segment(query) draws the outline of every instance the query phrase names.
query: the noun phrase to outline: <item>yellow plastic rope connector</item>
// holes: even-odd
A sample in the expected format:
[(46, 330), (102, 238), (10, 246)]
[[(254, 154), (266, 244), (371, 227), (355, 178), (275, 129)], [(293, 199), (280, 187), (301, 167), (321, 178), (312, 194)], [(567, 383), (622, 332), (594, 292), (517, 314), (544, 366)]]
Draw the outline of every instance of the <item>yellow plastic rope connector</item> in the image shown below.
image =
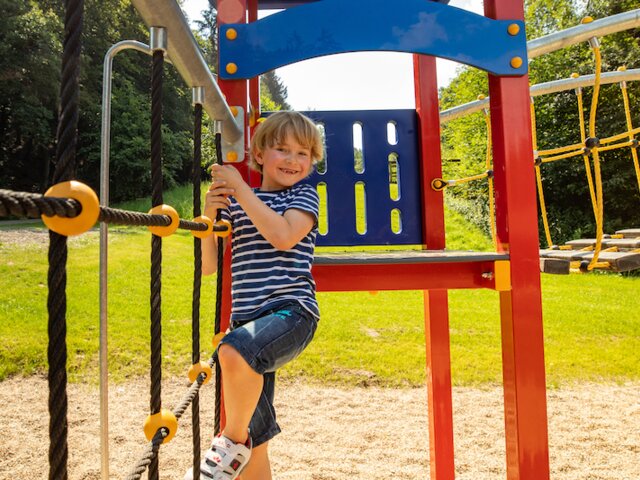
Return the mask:
[(225, 335), (225, 333), (224, 332), (220, 332), (216, 334), (215, 334), (213, 338), (212, 339), (212, 345), (214, 349), (218, 349), (217, 348), (220, 342)]
[(215, 230), (214, 233), (219, 237), (226, 237), (230, 235), (231, 233), (232, 227), (229, 221), (225, 220), (220, 220), (216, 222), (215, 221), (214, 227), (218, 229), (220, 228), (224, 228), (224, 230)]
[(202, 231), (190, 230), (193, 236), (201, 239), (207, 237), (213, 233), (213, 221), (209, 217), (205, 216), (199, 216), (195, 218), (194, 217), (193, 222), (199, 223), (203, 223), (207, 225), (207, 230)]
[(71, 218), (56, 216), (51, 216), (41, 215), (42, 220), (49, 229), (61, 235), (68, 236), (72, 236), (81, 234), (87, 231), (95, 225), (99, 217), (100, 211), (100, 207), (98, 198), (94, 191), (86, 185), (77, 181), (71, 180), (54, 185), (45, 192), (44, 196), (49, 197), (72, 198), (81, 204), (81, 211), (78, 216)]
[(149, 226), (148, 229), (155, 235), (162, 237), (168, 236), (174, 233), (178, 228), (180, 219), (176, 210), (172, 207), (168, 205), (162, 204), (163, 205), (158, 205), (149, 210), (148, 214), (157, 215), (165, 215), (171, 217), (171, 223), (167, 226)]
[(143, 428), (147, 440), (151, 441), (159, 429), (164, 428), (167, 430), (167, 434), (162, 443), (164, 444), (169, 442), (174, 437), (178, 427), (178, 422), (176, 416), (169, 410), (163, 408), (160, 412), (148, 416), (145, 420)]
[(211, 380), (212, 376), (212, 368), (208, 363), (204, 361), (200, 361), (200, 362), (192, 365), (189, 370), (188, 375), (189, 380), (192, 384), (197, 380), (198, 376), (202, 373), (204, 374), (203, 384), (207, 384)]

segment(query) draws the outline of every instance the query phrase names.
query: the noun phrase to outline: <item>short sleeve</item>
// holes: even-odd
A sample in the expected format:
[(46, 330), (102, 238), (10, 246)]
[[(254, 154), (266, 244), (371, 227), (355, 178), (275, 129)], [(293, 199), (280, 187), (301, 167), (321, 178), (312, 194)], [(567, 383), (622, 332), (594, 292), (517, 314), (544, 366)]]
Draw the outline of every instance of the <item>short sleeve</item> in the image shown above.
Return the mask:
[(285, 210), (295, 209), (310, 213), (313, 215), (317, 223), (319, 212), (319, 196), (315, 188), (307, 184), (302, 184), (298, 190), (297, 188), (292, 198)]

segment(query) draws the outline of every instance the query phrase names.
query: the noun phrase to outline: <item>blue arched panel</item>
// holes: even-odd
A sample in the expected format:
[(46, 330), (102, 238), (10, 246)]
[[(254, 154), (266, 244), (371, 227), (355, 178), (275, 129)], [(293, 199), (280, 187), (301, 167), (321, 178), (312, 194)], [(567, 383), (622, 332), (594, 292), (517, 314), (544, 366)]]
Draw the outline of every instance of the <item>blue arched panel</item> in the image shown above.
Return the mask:
[[(392, 3), (387, 0), (323, 0), (288, 9), (248, 24), (229, 24), (221, 26), (220, 45), (220, 76), (226, 79), (247, 79), (282, 66), (311, 58), (332, 54), (359, 51), (392, 51), (427, 54), (474, 66), (497, 75), (523, 75), (527, 73), (527, 55), (524, 25), (521, 21), (495, 20), (440, 3), (421, 0), (404, 0)], [(512, 66), (511, 60), (518, 56), (523, 62), (517, 69)], [(512, 36), (507, 28), (514, 23), (520, 30)], [(226, 69), (231, 63), (238, 67), (234, 74)], [(226, 35), (230, 28), (234, 29), (238, 36)]]
[[(419, 178), (419, 159), (417, 143), (417, 122), (415, 110), (375, 110), (371, 111), (332, 111), (328, 112), (312, 111), (304, 113), (324, 127), (327, 156), (326, 163), (326, 172), (322, 174), (316, 172), (306, 181), (315, 187), (321, 182), (326, 184), (327, 194), (328, 231), (326, 235), (319, 235), (317, 243), (321, 246), (389, 245), (417, 245), (422, 243), (421, 200)], [(359, 181), (364, 184), (366, 199), (366, 233), (359, 234), (356, 227), (356, 211), (355, 186)], [(354, 166), (353, 123), (359, 123), (362, 127), (362, 147), (364, 154), (364, 171), (358, 173)], [(390, 193), (390, 176), (388, 159), (390, 154), (396, 154), (398, 166), (397, 175), (400, 192), (399, 198), (392, 199)], [(394, 209), (400, 211), (403, 230), (394, 234), (391, 225), (391, 213)], [(387, 125), (391, 121), (395, 126), (398, 141), (394, 144), (389, 143), (387, 136)]]

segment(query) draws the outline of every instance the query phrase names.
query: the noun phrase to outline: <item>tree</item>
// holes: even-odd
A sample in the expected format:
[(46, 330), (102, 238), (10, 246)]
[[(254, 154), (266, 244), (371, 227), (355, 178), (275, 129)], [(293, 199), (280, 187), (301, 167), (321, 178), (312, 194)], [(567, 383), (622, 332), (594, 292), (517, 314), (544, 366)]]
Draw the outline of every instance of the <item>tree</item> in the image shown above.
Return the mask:
[[(542, 170), (545, 196), (554, 243), (561, 243), (572, 238), (594, 235), (595, 227), (584, 165), (581, 157), (544, 164)], [(528, 39), (534, 38), (576, 25), (587, 14), (600, 18), (638, 7), (637, 1), (592, 0), (586, 3), (569, 0), (527, 0), (525, 7)], [(637, 210), (640, 199), (628, 148), (602, 154), (603, 187), (605, 194), (605, 230), (610, 231), (631, 225), (637, 220)], [(462, 159), (454, 163), (445, 162), (443, 166), (446, 178), (458, 178), (483, 171), (486, 151), (486, 128), (481, 114), (475, 114), (450, 122), (443, 127), (443, 146), (444, 158)], [(536, 97), (535, 102), (538, 150), (568, 145), (580, 142), (579, 117), (575, 92), (566, 92)], [(531, 85), (569, 77), (573, 72), (583, 75), (594, 73), (593, 52), (585, 42), (536, 58), (530, 62), (529, 78)], [(600, 39), (604, 71), (611, 71), (622, 65), (636, 69), (640, 63), (640, 54), (637, 31), (626, 31)], [(601, 88), (597, 113), (596, 134), (601, 138), (626, 131), (626, 124), (619, 86), (613, 85)], [(486, 182), (476, 182), (447, 191), (447, 197), (451, 204), (468, 218), (488, 230)], [(486, 94), (486, 74), (472, 68), (462, 68), (457, 78), (447, 88), (440, 90), (441, 108), (445, 109), (472, 100), (479, 94)], [(632, 107), (640, 108), (638, 85), (630, 83), (629, 90)], [(587, 120), (593, 89), (586, 87), (583, 91)]]

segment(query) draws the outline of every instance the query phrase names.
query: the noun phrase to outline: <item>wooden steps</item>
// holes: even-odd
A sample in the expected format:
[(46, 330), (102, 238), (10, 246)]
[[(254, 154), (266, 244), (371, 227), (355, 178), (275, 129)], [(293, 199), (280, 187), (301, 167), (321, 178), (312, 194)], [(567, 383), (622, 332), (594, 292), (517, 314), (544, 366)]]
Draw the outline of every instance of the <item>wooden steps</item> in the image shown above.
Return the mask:
[[(613, 252), (601, 251), (598, 257), (598, 262), (608, 262), (610, 266), (604, 270), (619, 272), (624, 272), (634, 270), (640, 268), (640, 252), (627, 251), (617, 252)], [(593, 258), (594, 253), (592, 251), (566, 250), (545, 249), (540, 251), (541, 258), (563, 260), (567, 262), (590, 262)]]

